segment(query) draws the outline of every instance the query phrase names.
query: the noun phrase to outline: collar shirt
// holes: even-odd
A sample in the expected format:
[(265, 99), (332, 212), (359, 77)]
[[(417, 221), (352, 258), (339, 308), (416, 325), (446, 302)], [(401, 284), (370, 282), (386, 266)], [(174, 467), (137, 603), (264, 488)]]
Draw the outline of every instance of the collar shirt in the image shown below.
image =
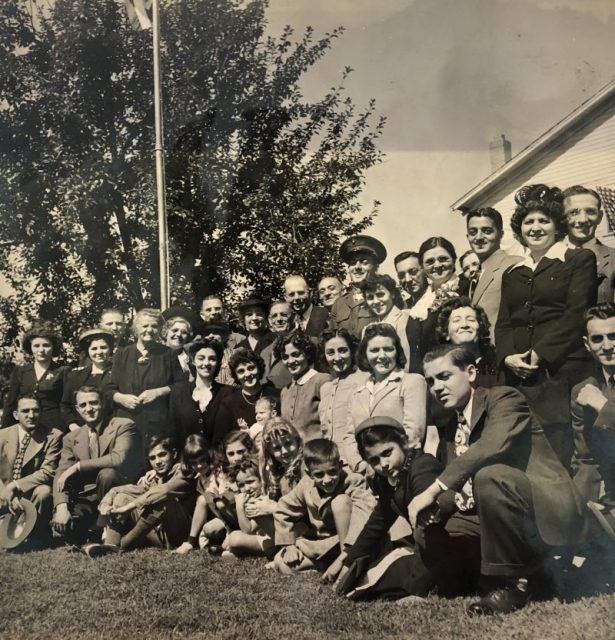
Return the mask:
[(312, 378), (319, 373), (313, 368), (311, 368), (297, 380), (293, 380), (291, 383), (291, 386), (297, 385), (302, 386)]
[(211, 386), (206, 386), (198, 376), (195, 379), (195, 387), (192, 394), (192, 399), (199, 404), (199, 408), (202, 414), (209, 404), (213, 396)]
[(373, 379), (372, 374), (368, 377), (363, 387), (370, 393), (370, 403), (369, 401), (370, 412), (373, 407), (376, 394), (390, 384), (397, 383), (402, 380), (404, 373), (401, 369), (397, 368), (392, 371), (383, 381), (377, 382)]
[(511, 271), (522, 266), (525, 266), (534, 271), (540, 263), (543, 258), (554, 259), (560, 260), (561, 262), (565, 262), (565, 254), (569, 247), (566, 245), (565, 241), (559, 241), (553, 245), (538, 262), (534, 262), (528, 249), (526, 249), (524, 253), (524, 259), (512, 266)]
[(563, 241), (567, 248), (575, 250), (580, 248), (589, 249), (595, 252), (599, 245), (598, 241), (595, 237), (590, 240), (579, 246), (571, 242), (567, 236)]
[(28, 431), (25, 429), (20, 425), (18, 425), (18, 444), (20, 449), (21, 449), (24, 438), (28, 435), (32, 438), (33, 431)]

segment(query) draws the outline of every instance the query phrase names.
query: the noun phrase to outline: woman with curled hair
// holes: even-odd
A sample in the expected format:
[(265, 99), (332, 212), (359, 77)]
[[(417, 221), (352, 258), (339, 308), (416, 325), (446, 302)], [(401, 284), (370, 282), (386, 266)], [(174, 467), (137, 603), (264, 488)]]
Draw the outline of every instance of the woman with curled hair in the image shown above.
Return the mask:
[(478, 374), (477, 386), (491, 387), (496, 384), (495, 349), (490, 340), (490, 325), (489, 320), (483, 308), (472, 303), (469, 298), (463, 296), (451, 300), (443, 304), (437, 315), (436, 332), (437, 341), (441, 344), (451, 343), (458, 345), (463, 345), (470, 349), (476, 358)]
[(228, 433), (237, 429), (247, 431), (256, 421), (256, 403), (263, 396), (279, 397), (279, 392), (272, 383), (264, 382), (265, 364), (261, 356), (246, 348), (239, 348), (231, 356), (229, 362), (230, 371), (236, 386), (223, 398), (216, 423), (216, 431), (222, 438)]
[(349, 410), (345, 438), (345, 447), (348, 457), (347, 463), (354, 471), (367, 472), (368, 466), (359, 454), (354, 436), (356, 427), (368, 418), (375, 416), (385, 416), (396, 419), (403, 427), (407, 436), (410, 448), (420, 449), (423, 444), (426, 426), (427, 388), (424, 378), (418, 374), (404, 372), (405, 356), (399, 337), (393, 327), (385, 323), (367, 325), (357, 353), (358, 368), (368, 374), (361, 384), (356, 388), (349, 401)]
[[(410, 312), (404, 308), (404, 302), (400, 291), (396, 283), (389, 275), (377, 274), (370, 274), (366, 280), (359, 284), (359, 289), (363, 293), (365, 304), (369, 310), (379, 322), (388, 324), (394, 327), (400, 339), (406, 359), (405, 371), (410, 371), (411, 360), (419, 358), (418, 350), (411, 354), (411, 346), (408, 334), (408, 325), (410, 318)], [(417, 340), (414, 340), (414, 346), (418, 347)]]
[(321, 386), (332, 378), (329, 374), (318, 372), (314, 367), (316, 359), (316, 347), (310, 339), (304, 332), (298, 330), (277, 338), (273, 353), (286, 367), (292, 379), (290, 383), (281, 390), (281, 416), (292, 424), (299, 433), (304, 442), (317, 438), (323, 437), (323, 429), (320, 424), (319, 407), (321, 396)]
[(345, 329), (340, 328), (333, 330), (325, 330), (322, 335), (320, 343), (320, 348), (323, 360), (328, 366), (332, 379), (323, 384), (320, 391), (319, 417), (324, 436), (333, 440), (338, 445), (342, 459), (346, 459), (344, 442), (346, 431), (349, 401), (352, 394), (357, 387), (367, 375), (364, 371), (357, 371), (356, 362), (356, 352), (358, 344), (353, 335)]
[(168, 401), (172, 385), (183, 380), (184, 375), (177, 357), (173, 351), (159, 342), (163, 319), (158, 310), (145, 308), (137, 312), (133, 320), (132, 329), (136, 342), (125, 347), (118, 348), (113, 356), (112, 373), (107, 387), (116, 407), (115, 416), (133, 419), (140, 433), (144, 447), (152, 436), (171, 435), (169, 422)]
[[(553, 415), (561, 415), (558, 426), (551, 426), (544, 431), (563, 462), (568, 465), (572, 451), (572, 433), (569, 419), (562, 421), (568, 411), (569, 389), (588, 375), (591, 360), (583, 345), (584, 311), (595, 303), (597, 294), (596, 258), (592, 251), (585, 249), (570, 249), (563, 241), (566, 233), (562, 192), (557, 188), (538, 184), (522, 187), (515, 196), (516, 208), (511, 220), (511, 227), (516, 237), (526, 249), (525, 259), (508, 268), (503, 275), (501, 303), (495, 330), (497, 360), (504, 373), (507, 383), (522, 390), (554, 382), (560, 383), (561, 389), (552, 402), (561, 404), (561, 408), (553, 407)], [(532, 408), (531, 391), (527, 397)]]
[(191, 368), (194, 373), (194, 379), (190, 381), (185, 380), (172, 386), (169, 400), (171, 422), (174, 426), (174, 433), (181, 448), (189, 435), (197, 433), (203, 435), (209, 444), (221, 442), (223, 438), (218, 420), (222, 400), (234, 390), (231, 386), (218, 383), (216, 379), (221, 366), (223, 354), (223, 346), (216, 340), (206, 338), (192, 343), (187, 350)]
[(9, 386), (4, 402), (2, 421), (2, 428), (15, 424), (13, 413), (17, 406), (17, 400), (21, 395), (30, 394), (39, 399), (40, 411), (40, 423), (49, 429), (56, 428), (64, 431), (60, 408), (63, 392), (63, 383), (66, 371), (66, 367), (60, 365), (53, 359), (60, 355), (63, 340), (51, 323), (44, 321), (40, 321), (35, 323), (25, 335), (22, 342), (22, 348), (30, 361), (25, 364), (15, 367), (11, 375)]

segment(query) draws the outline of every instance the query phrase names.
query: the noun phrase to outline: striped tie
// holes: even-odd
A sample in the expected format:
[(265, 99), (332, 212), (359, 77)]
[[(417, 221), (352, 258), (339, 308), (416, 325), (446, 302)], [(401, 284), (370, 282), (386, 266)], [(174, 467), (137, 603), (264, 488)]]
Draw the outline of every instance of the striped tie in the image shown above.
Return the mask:
[(19, 480), (21, 477), (21, 475), (25, 453), (29, 444), (31, 440), (31, 433), (26, 433), (23, 438), (21, 446), (14, 462), (12, 476), (12, 480)]

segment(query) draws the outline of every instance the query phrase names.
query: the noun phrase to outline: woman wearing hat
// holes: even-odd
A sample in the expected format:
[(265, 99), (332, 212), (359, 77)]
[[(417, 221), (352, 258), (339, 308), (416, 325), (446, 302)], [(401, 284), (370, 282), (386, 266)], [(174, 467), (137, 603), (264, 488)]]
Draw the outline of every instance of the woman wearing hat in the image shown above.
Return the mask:
[(41, 322), (34, 325), (32, 329), (23, 338), (23, 351), (31, 357), (31, 362), (17, 367), (13, 370), (4, 404), (2, 420), (2, 427), (11, 426), (15, 421), (12, 413), (16, 409), (18, 397), (25, 394), (32, 394), (39, 400), (41, 409), (40, 422), (49, 429), (56, 428), (61, 429), (62, 422), (60, 408), (60, 404), (63, 393), (63, 383), (65, 368), (53, 360), (60, 354), (62, 339), (50, 323)]
[(365, 326), (374, 320), (374, 316), (365, 305), (363, 295), (359, 289), (359, 285), (371, 274), (375, 272), (380, 264), (386, 259), (387, 253), (383, 244), (375, 238), (365, 235), (358, 235), (349, 238), (340, 246), (340, 258), (347, 264), (347, 268), (350, 279), (350, 284), (346, 293), (335, 301), (331, 309), (331, 326), (335, 328), (343, 328), (359, 339)]
[(247, 332), (247, 337), (238, 343), (236, 349), (243, 348), (251, 350), (260, 355), (263, 349), (274, 341), (277, 335), (269, 330), (267, 319), (269, 306), (265, 301), (255, 298), (251, 298), (239, 303), (238, 308), (242, 322)]
[(74, 394), (76, 390), (85, 385), (91, 385), (104, 389), (110, 378), (112, 357), (115, 340), (112, 332), (98, 328), (92, 328), (82, 332), (79, 338), (80, 360), (87, 364), (66, 371), (64, 382), (64, 389), (61, 404), (62, 421), (64, 430), (75, 430), (84, 424), (83, 418), (75, 411)]

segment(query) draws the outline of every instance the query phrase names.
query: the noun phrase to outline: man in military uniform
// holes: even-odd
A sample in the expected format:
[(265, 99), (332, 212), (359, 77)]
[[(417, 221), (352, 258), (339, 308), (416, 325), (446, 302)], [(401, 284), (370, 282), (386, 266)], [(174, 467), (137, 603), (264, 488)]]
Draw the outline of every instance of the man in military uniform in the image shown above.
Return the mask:
[(343, 242), (340, 248), (340, 256), (347, 265), (350, 282), (347, 292), (336, 300), (331, 309), (331, 325), (336, 328), (344, 328), (360, 339), (363, 328), (375, 319), (365, 305), (362, 293), (358, 290), (358, 285), (366, 279), (370, 273), (375, 272), (380, 264), (386, 259), (387, 253), (383, 244), (375, 238), (365, 235), (358, 235), (349, 238)]

